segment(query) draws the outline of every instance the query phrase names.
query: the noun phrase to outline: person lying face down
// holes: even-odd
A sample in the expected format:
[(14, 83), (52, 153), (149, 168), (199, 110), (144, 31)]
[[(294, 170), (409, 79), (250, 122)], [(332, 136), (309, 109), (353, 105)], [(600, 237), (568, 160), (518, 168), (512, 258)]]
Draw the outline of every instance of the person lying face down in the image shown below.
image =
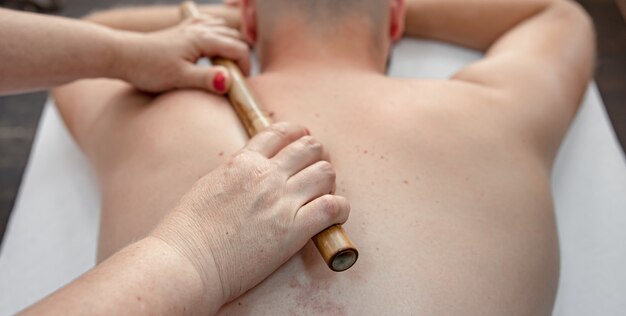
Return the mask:
[[(214, 267), (223, 281), (221, 295), (213, 309), (222, 314), (491, 314), (550, 315), (559, 279), (558, 247), (549, 182), (550, 169), (560, 142), (576, 111), (592, 72), (594, 54), (592, 25), (584, 11), (571, 1), (427, 0), (403, 1), (243, 0), (234, 7), (202, 7), (205, 13), (215, 13), (240, 30), (258, 53), (262, 72), (248, 81), (260, 101), (278, 120), (304, 124), (320, 143), (306, 138), (296, 142), (300, 149), (314, 153), (301, 163), (322, 159), (320, 142), (331, 155), (334, 171), (324, 163), (314, 164), (323, 178), (306, 177), (291, 179), (294, 196), (283, 201), (303, 208), (312, 197), (324, 197), (331, 183), (336, 193), (349, 199), (353, 211), (344, 227), (359, 248), (361, 257), (354, 267), (340, 275), (329, 271), (310, 243), (258, 285), (249, 281), (253, 265), (268, 261), (268, 256), (237, 241), (238, 231), (228, 231), (224, 249), (247, 249), (237, 264), (216, 258)], [(233, 159), (246, 142), (246, 135), (226, 99), (195, 90), (176, 90), (156, 96), (143, 94), (127, 84), (118, 81), (99, 79), (81, 81), (54, 90), (55, 99), (68, 127), (97, 172), (103, 199), (98, 255), (100, 261), (151, 231), (200, 176)], [(384, 73), (391, 45), (403, 35), (444, 41), (487, 52), (484, 59), (465, 67), (446, 80), (417, 80), (386, 77)], [(154, 31), (178, 20), (176, 7), (113, 10), (88, 17), (91, 21), (127, 30)], [(207, 311), (206, 307), (192, 304), (190, 308)], [(273, 241), (261, 235), (259, 239), (271, 245)], [(199, 271), (207, 267), (195, 258)], [(303, 167), (294, 161), (294, 171)]]

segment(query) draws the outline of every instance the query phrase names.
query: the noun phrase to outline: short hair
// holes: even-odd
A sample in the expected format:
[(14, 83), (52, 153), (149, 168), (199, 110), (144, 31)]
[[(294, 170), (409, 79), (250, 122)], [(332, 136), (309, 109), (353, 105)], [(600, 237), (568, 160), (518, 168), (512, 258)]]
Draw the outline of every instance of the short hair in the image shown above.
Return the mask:
[(388, 19), (389, 0), (257, 0), (258, 19), (259, 31), (263, 33), (271, 33), (275, 25), (276, 21), (281, 19), (286, 14), (290, 15), (297, 14), (297, 17), (309, 25), (309, 29), (321, 32), (334, 30), (340, 26), (341, 22), (349, 18), (357, 18), (366, 22), (371, 27), (374, 34), (381, 33), (382, 27)]

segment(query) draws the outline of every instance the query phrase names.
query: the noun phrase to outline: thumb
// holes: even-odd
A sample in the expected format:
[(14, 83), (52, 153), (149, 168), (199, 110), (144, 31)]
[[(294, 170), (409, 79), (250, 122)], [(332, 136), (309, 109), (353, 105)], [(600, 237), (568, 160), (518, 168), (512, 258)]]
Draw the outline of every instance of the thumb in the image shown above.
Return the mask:
[(231, 81), (226, 68), (221, 66), (204, 67), (200, 67), (196, 65), (187, 65), (184, 70), (180, 82), (180, 88), (197, 88), (207, 90), (213, 93), (222, 95), (228, 91), (230, 87)]

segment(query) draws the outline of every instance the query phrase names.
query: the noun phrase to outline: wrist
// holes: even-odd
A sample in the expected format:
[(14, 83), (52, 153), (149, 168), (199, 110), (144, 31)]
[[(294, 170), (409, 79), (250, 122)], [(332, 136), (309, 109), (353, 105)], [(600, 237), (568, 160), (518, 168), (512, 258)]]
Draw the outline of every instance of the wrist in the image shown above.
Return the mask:
[(187, 215), (180, 211), (175, 211), (164, 219), (149, 236), (158, 239), (166, 245), (191, 267), (195, 270), (198, 277), (202, 282), (204, 290), (205, 296), (211, 300), (215, 306), (220, 307), (227, 302), (227, 297), (222, 279), (216, 266), (211, 247), (208, 245), (206, 240), (208, 237), (202, 227), (198, 225), (198, 221), (192, 219)]
[(125, 31), (111, 30), (110, 35), (110, 50), (108, 55), (104, 57), (106, 68), (103, 73), (104, 73), (106, 78), (128, 81), (129, 77), (129, 72), (132, 65), (139, 62), (135, 56), (135, 47), (140, 39), (135, 37), (139, 35)]
[(174, 273), (164, 273), (165, 276), (171, 276), (170, 280), (163, 280), (165, 286), (183, 289), (187, 292), (188, 300), (187, 306), (191, 306), (193, 310), (198, 311), (202, 314), (214, 315), (220, 309), (223, 304), (221, 288), (219, 282), (219, 277), (216, 279), (200, 273), (196, 266), (187, 256), (183, 254), (169, 242), (162, 239), (161, 237), (151, 235), (138, 242), (150, 248), (152, 253), (159, 254), (160, 260), (167, 261), (168, 271)]

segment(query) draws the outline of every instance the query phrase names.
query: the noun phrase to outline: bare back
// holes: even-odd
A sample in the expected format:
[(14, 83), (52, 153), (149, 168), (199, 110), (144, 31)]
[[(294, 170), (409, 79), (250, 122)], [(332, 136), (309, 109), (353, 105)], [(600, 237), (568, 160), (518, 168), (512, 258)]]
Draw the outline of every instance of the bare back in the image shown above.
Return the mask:
[[(486, 51), (486, 58), (462, 69), (449, 80), (423, 81), (389, 78), (372, 71), (311, 66), (307, 72), (270, 72), (250, 79), (251, 86), (275, 120), (304, 124), (327, 148), (337, 172), (337, 193), (348, 198), (353, 208), (345, 228), (360, 249), (360, 259), (351, 270), (341, 273), (329, 272), (311, 243), (261, 284), (222, 309), (222, 314), (323, 314), (379, 315), (394, 314), (450, 315), (550, 315), (558, 280), (558, 247), (549, 183), (550, 166), (590, 78), (593, 62), (593, 29), (583, 10), (567, 0), (505, 1), (420, 0), (407, 2), (407, 34), (448, 41)], [(199, 91), (180, 90), (153, 97), (139, 93), (124, 83), (105, 80), (80, 81), (56, 90), (55, 97), (64, 119), (99, 175), (103, 204), (99, 250), (100, 260), (147, 234), (197, 179), (216, 167), (245, 144), (246, 134), (225, 99)], [(291, 58), (305, 65), (309, 58)], [(352, 52), (344, 62), (354, 62)], [(106, 24), (117, 19), (101, 18)]]
[[(475, 85), (452, 81), (418, 81), (389, 78), (373, 74), (335, 74), (319, 72), (300, 79), (281, 75), (263, 75), (252, 79), (251, 84), (261, 101), (277, 120), (301, 123), (326, 145), (337, 172), (337, 193), (350, 199), (353, 210), (345, 227), (360, 250), (360, 260), (352, 270), (338, 274), (329, 271), (310, 244), (263, 283), (223, 309), (223, 313), (286, 314), (384, 314), (392, 312), (433, 314), (504, 314), (514, 311), (524, 314), (548, 314), (551, 309), (558, 277), (558, 248), (549, 187), (549, 162), (512, 126), (511, 117), (498, 94)], [(127, 91), (123, 98), (111, 97), (91, 126), (83, 147), (98, 171), (103, 197), (99, 258), (103, 259), (147, 233), (197, 179), (224, 161), (246, 142), (245, 135), (233, 112), (224, 99), (197, 91), (172, 92), (151, 100), (127, 89), (124, 85), (100, 81), (77, 83), (84, 92), (92, 84), (112, 96), (111, 91)], [(62, 89), (57, 95), (60, 102), (64, 102)]]

